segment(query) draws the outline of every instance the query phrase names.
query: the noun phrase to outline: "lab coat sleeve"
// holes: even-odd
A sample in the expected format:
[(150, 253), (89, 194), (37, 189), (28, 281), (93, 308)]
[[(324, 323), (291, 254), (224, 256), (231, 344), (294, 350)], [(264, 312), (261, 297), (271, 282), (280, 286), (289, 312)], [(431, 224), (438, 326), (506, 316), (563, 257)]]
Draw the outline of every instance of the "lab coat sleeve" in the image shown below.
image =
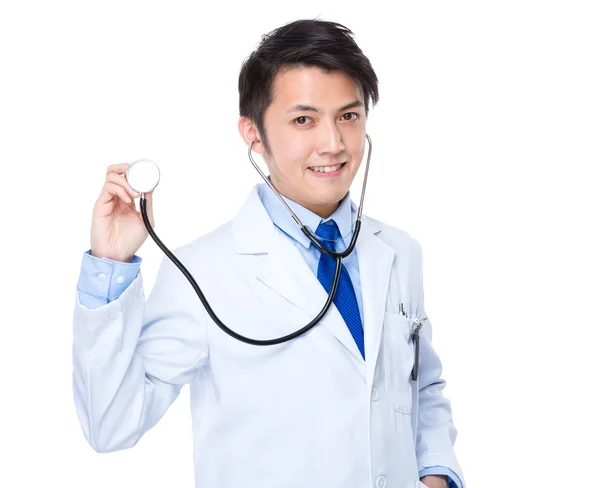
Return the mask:
[(446, 467), (438, 466), (423, 469), (419, 473), (419, 478), (422, 478), (428, 475), (445, 475), (447, 478), (448, 488), (462, 488), (461, 482), (457, 475), (453, 471)]
[[(206, 337), (204, 308), (187, 280), (171, 261), (165, 255), (159, 268), (154, 286), (146, 303), (141, 271), (117, 299), (97, 308), (87, 308), (81, 302), (76, 291), (73, 320), (73, 387), (76, 412), (86, 440), (96, 452), (110, 452), (133, 447), (145, 432), (156, 424), (179, 394), (181, 387), (192, 380), (198, 371), (206, 363), (208, 355)], [(185, 263), (185, 259), (175, 250), (178, 259)]]
[[(416, 446), (416, 452), (419, 472), (431, 466), (443, 466), (449, 468), (459, 479), (457, 485), (466, 488), (463, 475), (454, 451), (454, 444), (458, 433), (453, 422), (450, 401), (442, 394), (447, 382), (441, 377), (442, 369), (441, 360), (432, 346), (432, 332), (431, 321), (428, 317), (420, 331), (420, 361), (418, 377), (419, 384), (418, 415)], [(419, 295), (416, 313), (423, 317), (427, 317), (424, 305), (423, 270), (422, 247), (416, 242), (418, 259), (418, 279)]]

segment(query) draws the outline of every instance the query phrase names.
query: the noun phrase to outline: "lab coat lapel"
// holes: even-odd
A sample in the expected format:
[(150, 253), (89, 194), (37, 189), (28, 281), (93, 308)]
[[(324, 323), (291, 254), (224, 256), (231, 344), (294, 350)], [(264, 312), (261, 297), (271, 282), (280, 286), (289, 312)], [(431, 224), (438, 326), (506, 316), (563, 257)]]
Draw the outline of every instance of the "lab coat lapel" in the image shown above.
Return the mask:
[(372, 385), (381, 339), (383, 322), (392, 266), (395, 255), (394, 249), (383, 242), (376, 235), (380, 230), (378, 222), (363, 215), (359, 238), (356, 245), (358, 258), (364, 318), (363, 323), (365, 346), (365, 354), (367, 381), (368, 388)]
[[(306, 314), (306, 322), (298, 324), (298, 328), (305, 326), (321, 311), (327, 299), (327, 293), (310, 268), (297, 248), (287, 237), (276, 231), (275, 227), (262, 203), (258, 194), (258, 184), (250, 193), (249, 197), (233, 220), (232, 225), (235, 249), (238, 254), (259, 254), (268, 253), (265, 266), (257, 274), (257, 280), (287, 300), (291, 306), (300, 307)], [(315, 327), (323, 327), (342, 345), (348, 350), (358, 371), (365, 378), (365, 365), (357, 346), (343, 318), (333, 303), (323, 318)]]
[[(269, 252), (268, 261), (258, 278), (261, 282), (293, 304), (308, 313), (306, 323), (298, 324), (298, 328), (305, 326), (315, 317), (319, 314), (327, 299), (328, 294), (308, 265), (302, 255), (292, 242), (283, 235), (276, 232)], [(364, 361), (352, 336), (343, 318), (333, 303), (322, 320), (314, 327), (323, 327), (349, 351), (358, 369), (363, 377), (365, 376)]]
[[(266, 266), (256, 275), (259, 281), (284, 298), (294, 306), (299, 307), (307, 313), (307, 322), (298, 325), (298, 329), (311, 321), (321, 310), (327, 299), (327, 293), (299, 251), (291, 241), (276, 230), (261, 201), (257, 191), (257, 184), (233, 222), (233, 229), (236, 251), (241, 254), (268, 253)], [(378, 353), (391, 268), (395, 253), (393, 249), (385, 244), (375, 235), (380, 230), (377, 222), (363, 215), (361, 230), (355, 250), (358, 254), (359, 267), (363, 305), (366, 365), (346, 324), (336, 307), (332, 305), (317, 327), (323, 327), (349, 351), (358, 370), (362, 376), (372, 380)]]

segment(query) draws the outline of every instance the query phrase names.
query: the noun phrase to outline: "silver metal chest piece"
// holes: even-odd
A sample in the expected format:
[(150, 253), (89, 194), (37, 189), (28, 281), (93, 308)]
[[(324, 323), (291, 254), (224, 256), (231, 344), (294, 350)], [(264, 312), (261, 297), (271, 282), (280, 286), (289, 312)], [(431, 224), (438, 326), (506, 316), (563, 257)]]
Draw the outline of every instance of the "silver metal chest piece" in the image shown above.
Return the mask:
[(130, 186), (136, 191), (140, 193), (147, 193), (153, 190), (158, 184), (160, 180), (160, 171), (157, 165), (153, 161), (146, 159), (140, 159), (131, 163), (126, 172), (126, 178)]

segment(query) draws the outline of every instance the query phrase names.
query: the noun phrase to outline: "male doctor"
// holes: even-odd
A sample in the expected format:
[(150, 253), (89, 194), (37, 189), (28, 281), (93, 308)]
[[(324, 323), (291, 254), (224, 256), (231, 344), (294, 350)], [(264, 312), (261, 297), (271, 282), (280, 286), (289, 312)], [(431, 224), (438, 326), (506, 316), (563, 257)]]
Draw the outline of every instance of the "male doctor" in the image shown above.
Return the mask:
[[(186, 383), (190, 385), (196, 488), (361, 488), (466, 487), (453, 447), (456, 436), (449, 400), (444, 397), (441, 361), (432, 346), (430, 320), (421, 327), (417, 379), (410, 376), (417, 357), (413, 334), (415, 316), (424, 317), (421, 246), (405, 232), (364, 215), (356, 249), (344, 260), (335, 302), (319, 324), (293, 341), (273, 346), (252, 346), (228, 336), (212, 321), (187, 279), (167, 257), (163, 259), (152, 291), (146, 301), (138, 252), (148, 233), (133, 200), (137, 195), (124, 176), (128, 163), (109, 165), (104, 184), (92, 212), (91, 247), (83, 256), (74, 312), (73, 382), (76, 411), (87, 441), (99, 453), (131, 448), (161, 418)], [(239, 78), (240, 112), (239, 131), (246, 145), (265, 157), (272, 183), (303, 222), (316, 233), (331, 250), (344, 251), (351, 240), (357, 208), (348, 191), (365, 154), (367, 109), (378, 101), (377, 78), (370, 63), (354, 41), (352, 32), (338, 23), (302, 19), (271, 31), (243, 64)], [(271, 189), (264, 183), (255, 185), (235, 218), (202, 237), (173, 251), (195, 278), (218, 317), (237, 333), (256, 339), (269, 339), (290, 334), (313, 320), (323, 306), (332, 283), (334, 260), (311, 244)], [(148, 193), (147, 210), (153, 228), (152, 197)]]

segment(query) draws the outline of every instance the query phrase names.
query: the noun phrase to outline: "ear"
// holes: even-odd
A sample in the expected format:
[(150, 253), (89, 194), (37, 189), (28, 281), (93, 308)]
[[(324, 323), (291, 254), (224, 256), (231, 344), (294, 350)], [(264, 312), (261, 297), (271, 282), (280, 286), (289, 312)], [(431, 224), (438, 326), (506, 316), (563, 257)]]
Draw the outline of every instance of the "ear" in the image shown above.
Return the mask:
[(254, 140), (258, 141), (253, 146), (252, 150), (259, 154), (264, 155), (265, 151), (265, 148), (261, 141), (260, 134), (259, 134), (255, 123), (247, 117), (243, 116), (239, 120), (238, 125), (238, 129), (241, 136), (246, 146), (250, 146)]

